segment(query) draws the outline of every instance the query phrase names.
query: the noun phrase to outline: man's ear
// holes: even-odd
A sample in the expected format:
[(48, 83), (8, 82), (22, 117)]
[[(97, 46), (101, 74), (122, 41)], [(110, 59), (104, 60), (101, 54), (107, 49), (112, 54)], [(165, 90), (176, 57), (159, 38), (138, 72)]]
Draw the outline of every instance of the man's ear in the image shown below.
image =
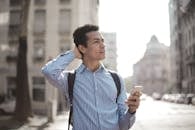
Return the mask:
[(82, 45), (78, 45), (78, 48), (80, 52), (84, 54), (86, 50), (86, 49), (87, 48)]

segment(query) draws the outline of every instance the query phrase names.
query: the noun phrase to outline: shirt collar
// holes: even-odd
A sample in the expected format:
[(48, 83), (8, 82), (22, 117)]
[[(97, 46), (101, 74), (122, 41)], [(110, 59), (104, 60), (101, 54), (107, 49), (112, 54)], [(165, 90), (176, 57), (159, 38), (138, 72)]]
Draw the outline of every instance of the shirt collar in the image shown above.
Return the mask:
[[(82, 63), (78, 68), (76, 71), (79, 73), (81, 73), (85, 71), (86, 70), (90, 70)], [(105, 67), (101, 62), (100, 67), (94, 72), (102, 71), (106, 71), (106, 68)]]

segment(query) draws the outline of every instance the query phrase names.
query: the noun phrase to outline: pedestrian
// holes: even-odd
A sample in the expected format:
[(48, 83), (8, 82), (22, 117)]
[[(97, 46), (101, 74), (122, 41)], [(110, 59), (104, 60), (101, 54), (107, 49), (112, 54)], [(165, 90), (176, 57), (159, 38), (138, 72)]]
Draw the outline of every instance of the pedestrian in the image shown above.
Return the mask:
[(95, 25), (90, 24), (86, 24), (76, 29), (73, 34), (73, 38), (75, 45), (74, 49), (68, 51), (60, 55), (54, 59), (50, 61), (42, 68), (42, 72), (51, 84), (62, 90), (65, 94), (66, 97), (69, 97), (68, 92), (68, 80), (67, 78), (69, 71), (66, 70), (67, 66), (76, 58), (81, 59), (82, 61), (81, 65), (75, 70), (76, 76), (74, 84), (73, 97), (73, 130), (127, 130), (132, 127), (135, 121), (135, 114), (140, 102), (139, 98), (141, 94), (138, 92), (131, 94), (127, 99), (124, 83), (120, 75), (120, 81), (121, 85), (120, 92), (119, 96), (117, 98), (117, 90), (114, 81), (111, 76), (111, 75), (101, 62), (105, 57), (105, 48), (104, 39), (99, 31), (99, 27)]

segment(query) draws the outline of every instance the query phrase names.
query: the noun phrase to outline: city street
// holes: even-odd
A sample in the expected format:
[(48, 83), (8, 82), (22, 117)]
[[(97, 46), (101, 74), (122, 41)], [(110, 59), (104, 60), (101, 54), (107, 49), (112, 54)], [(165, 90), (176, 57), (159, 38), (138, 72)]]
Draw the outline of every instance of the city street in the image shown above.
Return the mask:
[[(132, 128), (130, 129), (133, 130), (195, 130), (195, 106), (182, 104), (178, 104), (161, 101), (156, 101), (150, 98), (146, 98), (146, 100), (141, 100), (140, 108), (138, 109), (136, 122)], [(68, 116), (68, 112), (64, 115), (58, 115), (55, 121), (52, 123), (47, 122), (47, 118), (43, 117), (36, 117), (36, 116), (27, 124), (19, 128), (13, 130), (63, 130), (67, 129)], [(0, 121), (0, 123), (3, 118), (2, 116)], [(5, 127), (0, 127), (0, 129), (3, 128)]]
[[(67, 130), (69, 122), (69, 114), (72, 114), (74, 128), (84, 130), (88, 129), (92, 130), (119, 129), (123, 127), (127, 130), (129, 125), (133, 126), (128, 130), (195, 130), (195, 21), (195, 0), (123, 0), (125, 1), (117, 0), (0, 0), (0, 85), (0, 130)], [(134, 107), (138, 107), (138, 102), (135, 103), (131, 102), (131, 98), (138, 101), (136, 98), (132, 97), (123, 101), (124, 94), (131, 95), (135, 85), (142, 93), (140, 105), (132, 119), (127, 115), (131, 113), (120, 113), (127, 107), (117, 101), (121, 100), (129, 106), (131, 111), (135, 113)], [(107, 70), (116, 72), (116, 75), (106, 73)], [(74, 107), (73, 115), (69, 110), (70, 105)], [(70, 74), (74, 71), (79, 73)]]
[(148, 99), (144, 101), (141, 101), (141, 104), (139, 109), (137, 112), (137, 118), (136, 122), (132, 128), (131, 130), (195, 130), (195, 106), (189, 105), (179, 104), (171, 103), (160, 101), (155, 101), (151, 99)]
[[(195, 130), (195, 106), (182, 104), (178, 104), (161, 101), (156, 101), (150, 98), (145, 99), (147, 100), (142, 100), (140, 106), (139, 110), (137, 112), (137, 118), (136, 122), (132, 128), (130, 129), (133, 130)], [(67, 124), (67, 116), (66, 119), (62, 117), (62, 118), (57, 121), (53, 124), (50, 124), (48, 128), (47, 126), (44, 130), (62, 130), (66, 127), (67, 129), (67, 126), (65, 126), (65, 121)]]

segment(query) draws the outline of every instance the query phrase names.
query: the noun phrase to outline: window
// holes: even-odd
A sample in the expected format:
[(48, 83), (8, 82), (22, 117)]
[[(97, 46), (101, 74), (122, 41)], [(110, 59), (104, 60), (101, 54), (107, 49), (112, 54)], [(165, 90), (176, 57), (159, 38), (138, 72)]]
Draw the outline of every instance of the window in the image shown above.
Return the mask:
[(7, 55), (6, 57), (6, 61), (9, 63), (16, 63), (17, 61), (17, 55)]
[(11, 11), (10, 12), (10, 24), (13, 25), (19, 25), (20, 23), (20, 15), (21, 11), (19, 10), (13, 10)]
[(18, 50), (17, 46), (18, 45), (14, 46), (10, 46), (9, 50), (7, 51), (9, 52), (7, 56), (6, 57), (6, 61), (9, 63), (16, 63), (17, 61), (17, 51), (18, 53), (17, 48)]
[(46, 0), (34, 0), (35, 5), (45, 5), (46, 4)]
[(6, 61), (9, 63), (16, 63), (17, 59), (18, 47), (19, 43), (18, 45), (18, 40), (9, 39), (11, 40), (9, 40), (9, 44), (8, 55), (6, 57)]
[(100, 2), (98, 1), (100, 0), (97, 0), (97, 4), (98, 6)]
[(45, 57), (45, 46), (44, 42), (45, 44), (44, 40), (38, 40), (34, 42), (33, 52), (34, 50), (33, 54), (34, 52), (33, 56), (33, 59), (34, 63), (44, 61)]
[(33, 91), (33, 99), (34, 101), (38, 101), (43, 102), (45, 99), (45, 93), (43, 89), (34, 88)]
[(21, 0), (10, 0), (10, 6), (20, 6), (22, 2)]
[(35, 11), (34, 22), (34, 33), (37, 34), (44, 34), (46, 30), (46, 11), (44, 10), (37, 10)]
[(60, 4), (70, 3), (69, 2), (71, 1), (69, 0), (60, 0)]
[(18, 47), (18, 45), (19, 41), (16, 39), (9, 39), (9, 45), (10, 47), (15, 46), (13, 47)]
[(7, 77), (7, 95), (9, 99), (14, 99), (16, 96), (16, 77)]
[(71, 20), (70, 22), (71, 16), (71, 12), (72, 11), (68, 10), (62, 9), (64, 10), (60, 10), (59, 25), (59, 33), (63, 35), (64, 34), (69, 34), (71, 30)]
[(9, 25), (9, 37), (17, 37), (19, 34), (20, 29), (18, 25)]
[(193, 34), (192, 38), (193, 36), (193, 41), (195, 41), (195, 24), (192, 28), (192, 36)]
[(10, 19), (9, 23), (10, 21), (9, 28), (9, 36), (11, 37), (18, 36), (19, 32), (20, 27), (19, 29), (20, 23), (20, 15), (21, 11), (17, 10), (13, 11), (10, 11), (10, 17), (9, 21)]
[(42, 77), (34, 77), (32, 78), (33, 86), (33, 99), (34, 101), (38, 101), (42, 102), (45, 101), (45, 79)]
[(195, 64), (192, 64), (191, 67), (191, 74), (193, 78), (195, 75)]
[(71, 49), (71, 47), (69, 46), (71, 46), (69, 41), (63, 40), (61, 40), (60, 42), (60, 46), (59, 50), (60, 48), (60, 53), (62, 53), (66, 52), (66, 51)]

